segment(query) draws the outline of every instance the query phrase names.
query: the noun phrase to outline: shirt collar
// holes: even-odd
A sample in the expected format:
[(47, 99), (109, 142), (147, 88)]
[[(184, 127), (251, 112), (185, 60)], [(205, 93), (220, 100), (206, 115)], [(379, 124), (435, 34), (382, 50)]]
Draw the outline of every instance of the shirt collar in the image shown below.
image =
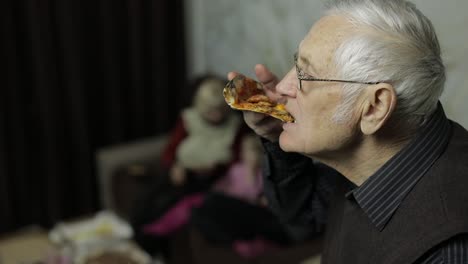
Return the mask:
[(354, 196), (355, 200), (364, 211), (377, 228), (381, 231), (383, 229), (406, 196), (426, 172), (438, 158), (447, 145), (451, 132), (451, 127), (450, 122), (446, 117), (443, 109), (440, 103), (428, 122), (423, 126), (418, 134), (411, 142), (388, 161), (375, 173), (360, 186), (351, 191), (347, 196)]

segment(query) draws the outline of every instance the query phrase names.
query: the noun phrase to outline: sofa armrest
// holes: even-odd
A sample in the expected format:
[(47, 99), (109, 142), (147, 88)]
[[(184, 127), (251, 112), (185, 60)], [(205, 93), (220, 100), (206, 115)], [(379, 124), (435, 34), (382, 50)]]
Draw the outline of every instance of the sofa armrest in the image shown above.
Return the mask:
[(127, 143), (109, 146), (99, 149), (96, 153), (97, 171), (97, 175), (99, 183), (100, 199), (103, 209), (115, 210), (115, 204), (112, 195), (112, 188), (111, 179), (116, 170), (126, 165), (135, 164), (156, 163), (159, 161), (161, 152), (167, 140), (167, 135), (158, 135), (158, 136), (141, 139)]

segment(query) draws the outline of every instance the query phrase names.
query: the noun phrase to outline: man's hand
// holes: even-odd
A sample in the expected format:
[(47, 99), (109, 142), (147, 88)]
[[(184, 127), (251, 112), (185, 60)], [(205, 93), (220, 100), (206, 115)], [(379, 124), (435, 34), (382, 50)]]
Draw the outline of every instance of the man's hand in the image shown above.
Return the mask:
[[(277, 142), (282, 131), (282, 122), (279, 120), (260, 113), (253, 112), (249, 111), (243, 111), (244, 119), (246, 123), (255, 133), (264, 138), (273, 142)], [(255, 67), (255, 71), (257, 79), (264, 85), (266, 95), (273, 101), (277, 101), (281, 99), (281, 95), (276, 92), (276, 86), (279, 81), (277, 77), (262, 64), (257, 64)], [(231, 71), (228, 75), (228, 79), (230, 80), (239, 74)]]

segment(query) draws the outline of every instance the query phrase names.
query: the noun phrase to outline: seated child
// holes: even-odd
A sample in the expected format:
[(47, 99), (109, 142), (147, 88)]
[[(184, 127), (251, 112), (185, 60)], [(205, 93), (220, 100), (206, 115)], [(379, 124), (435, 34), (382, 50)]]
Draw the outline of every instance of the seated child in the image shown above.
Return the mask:
[[(261, 154), (261, 146), (257, 137), (253, 135), (243, 137), (241, 145), (241, 160), (233, 164), (227, 172), (227, 174), (216, 181), (213, 187), (213, 192), (221, 193), (252, 204), (259, 204), (263, 189), (260, 164)], [(191, 208), (202, 206), (205, 194), (200, 192), (187, 195), (181, 199), (160, 218), (148, 225), (144, 227), (145, 232), (161, 236), (168, 235), (180, 229), (188, 223), (191, 215)]]
[[(163, 151), (161, 163), (167, 171), (166, 177), (158, 177), (148, 194), (137, 204), (132, 219), (132, 225), (135, 231), (135, 240), (151, 254), (165, 246), (166, 242), (160, 237), (168, 235), (172, 232), (173, 227), (161, 233), (149, 232), (145, 227), (150, 224), (156, 222), (187, 195), (207, 191), (215, 180), (225, 174), (227, 168), (238, 159), (240, 140), (247, 128), (237, 112), (230, 110), (222, 95), (222, 91), (226, 82), (222, 79), (208, 75), (197, 79), (194, 83), (196, 90), (191, 106), (182, 110), (179, 118), (169, 137), (168, 143)], [(198, 199), (183, 201), (190, 204)]]
[(265, 205), (263, 190), (261, 170), (263, 149), (257, 136), (253, 135), (243, 136), (240, 161), (232, 165), (226, 175), (215, 183), (213, 191), (206, 195), (203, 202), (192, 211), (192, 223), (204, 236), (207, 240), (213, 243), (231, 245), (234, 251), (246, 258), (256, 257), (290, 242), (289, 234), (274, 214)]

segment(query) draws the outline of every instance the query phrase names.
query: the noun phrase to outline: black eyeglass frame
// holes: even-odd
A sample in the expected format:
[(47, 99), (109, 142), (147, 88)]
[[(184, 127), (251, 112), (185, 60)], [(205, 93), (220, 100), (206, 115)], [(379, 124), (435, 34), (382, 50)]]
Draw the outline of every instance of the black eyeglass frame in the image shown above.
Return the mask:
[(294, 56), (294, 62), (296, 70), (296, 74), (299, 82), (298, 89), (298, 90), (302, 90), (302, 81), (310, 81), (331, 82), (338, 82), (347, 83), (364, 84), (373, 85), (385, 82), (383, 81), (372, 82), (356, 81), (348, 80), (330, 79), (326, 79), (316, 78), (302, 71), (299, 67), (297, 63), (297, 59), (298, 59), (297, 53), (295, 53)]

